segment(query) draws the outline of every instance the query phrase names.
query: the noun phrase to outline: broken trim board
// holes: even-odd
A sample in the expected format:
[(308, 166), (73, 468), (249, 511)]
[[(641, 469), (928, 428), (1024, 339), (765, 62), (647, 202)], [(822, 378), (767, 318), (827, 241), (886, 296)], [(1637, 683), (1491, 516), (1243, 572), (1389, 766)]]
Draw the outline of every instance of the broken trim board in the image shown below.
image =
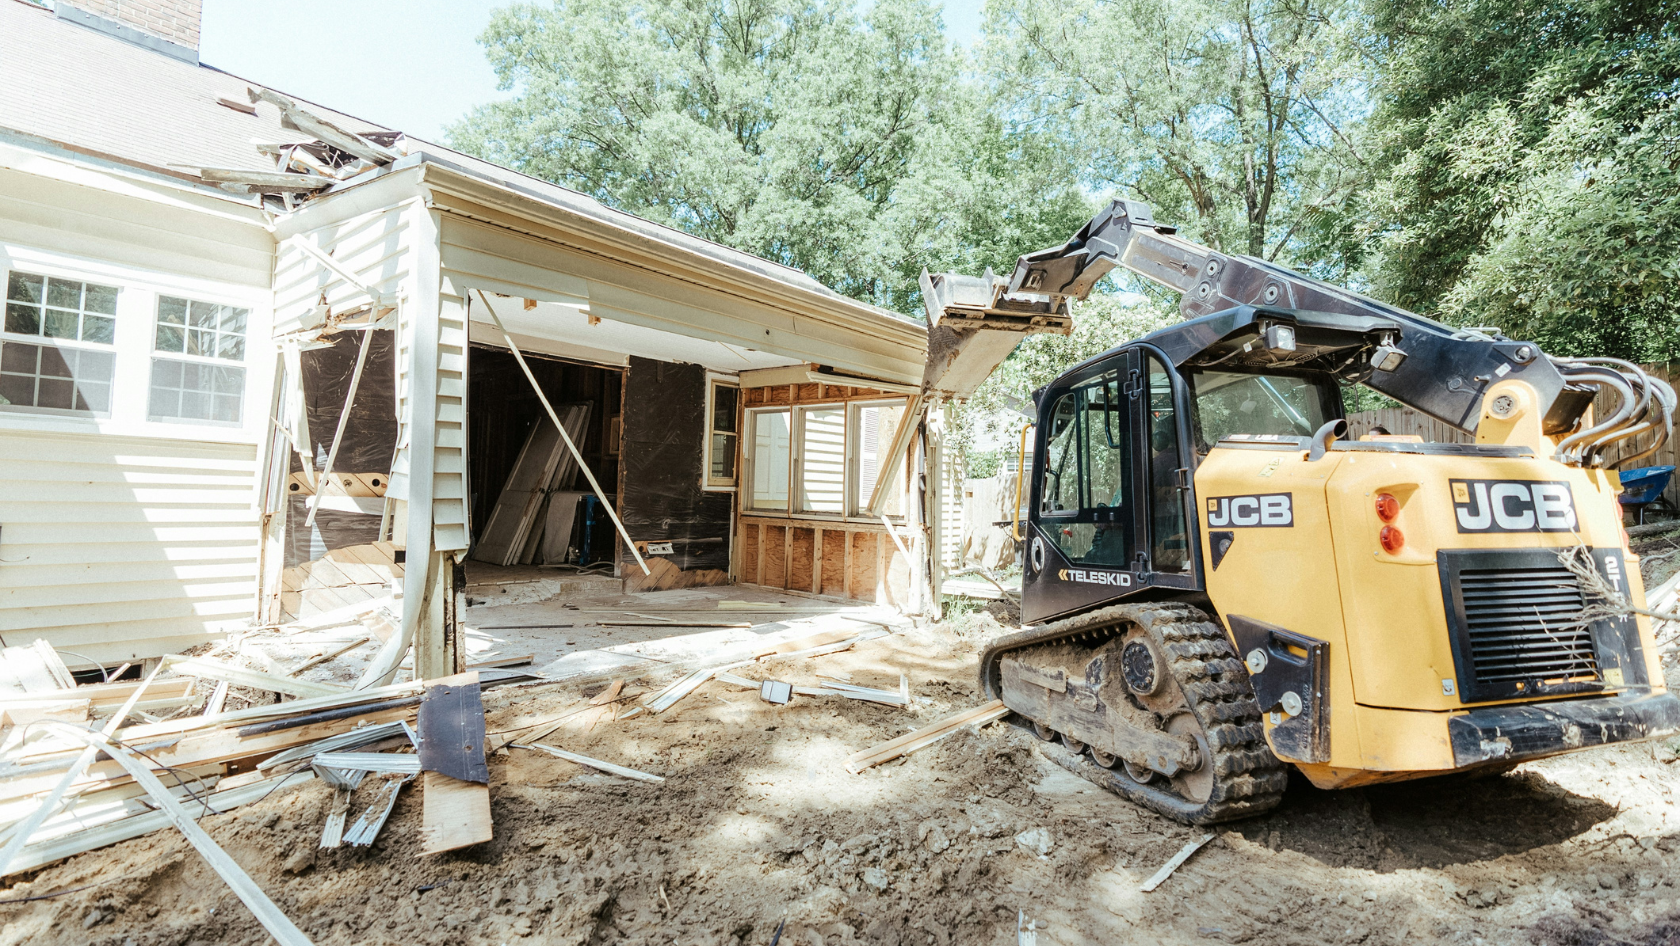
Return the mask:
[(570, 762), (596, 769), (611, 774), (644, 782), (661, 783), (666, 780), (662, 777), (631, 768), (610, 763), (542, 744), (514, 744), (514, 747), (541, 751)]
[(422, 845), (420, 856), (428, 856), (492, 840), (493, 828), (488, 785), (455, 779), (437, 772), (427, 771), (422, 774), (422, 826), (420, 830)]
[(36, 695), (75, 687), (76, 683), (61, 659), (45, 639), (37, 639), (31, 645), (0, 648), (0, 691)]
[(270, 900), (260, 887), (196, 822), (174, 798), (147, 766), (128, 750), (117, 747), (106, 735), (88, 732), (72, 725), (54, 723), (54, 727), (86, 742), (90, 749), (102, 751), (119, 764), (147, 793), (174, 825), (281, 946), (312, 946), (311, 940)]
[(1187, 843), (1147, 881), (1140, 887), (1140, 891), (1146, 893), (1154, 891), (1163, 883), (1183, 864), (1202, 847), (1215, 837), (1210, 833)]
[(1011, 712), (999, 699), (946, 718), (925, 728), (861, 751), (847, 758), (845, 768), (854, 775), (871, 767), (920, 750), (968, 726), (979, 726), (1002, 718)]
[(179, 675), (203, 677), (236, 685), (280, 693), (300, 698), (311, 698), (333, 696), (350, 693), (349, 689), (341, 686), (294, 679), (245, 669), (207, 659), (170, 655), (162, 658), (162, 665)]

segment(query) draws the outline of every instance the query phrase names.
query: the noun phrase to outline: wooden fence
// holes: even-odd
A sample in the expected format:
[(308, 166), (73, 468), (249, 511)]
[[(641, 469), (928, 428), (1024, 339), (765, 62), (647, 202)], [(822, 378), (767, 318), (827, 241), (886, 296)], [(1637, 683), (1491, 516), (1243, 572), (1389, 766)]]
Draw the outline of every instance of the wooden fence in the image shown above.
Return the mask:
[[(1351, 437), (1356, 438), (1370, 432), (1373, 427), (1382, 426), (1389, 434), (1421, 436), (1425, 442), (1474, 442), (1474, 437), (1437, 420), (1407, 408), (1357, 412), (1348, 416)], [(1671, 439), (1654, 453), (1635, 462), (1637, 468), (1663, 465), (1680, 466), (1680, 446), (1675, 439)], [(1647, 448), (1653, 442), (1655, 434), (1647, 433), (1617, 444), (1616, 456), (1631, 456)], [(1648, 373), (1673, 385), (1680, 376), (1680, 365), (1672, 364), (1642, 366)], [(1665, 494), (1670, 502), (1680, 506), (1680, 477), (1671, 480)], [(1594, 406), (1595, 415), (1601, 416), (1612, 400), (1607, 395), (1600, 395)]]

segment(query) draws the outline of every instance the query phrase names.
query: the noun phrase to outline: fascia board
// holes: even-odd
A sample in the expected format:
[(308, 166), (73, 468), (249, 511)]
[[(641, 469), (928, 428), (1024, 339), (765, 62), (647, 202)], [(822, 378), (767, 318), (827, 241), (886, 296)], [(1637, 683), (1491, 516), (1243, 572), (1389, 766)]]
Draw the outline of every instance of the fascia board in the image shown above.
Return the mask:
[(268, 225), (267, 215), (255, 204), (165, 176), (149, 174), (122, 166), (54, 148), (51, 143), (13, 134), (0, 129), (0, 167), (118, 195), (144, 200), (175, 209), (210, 215), (266, 229)]

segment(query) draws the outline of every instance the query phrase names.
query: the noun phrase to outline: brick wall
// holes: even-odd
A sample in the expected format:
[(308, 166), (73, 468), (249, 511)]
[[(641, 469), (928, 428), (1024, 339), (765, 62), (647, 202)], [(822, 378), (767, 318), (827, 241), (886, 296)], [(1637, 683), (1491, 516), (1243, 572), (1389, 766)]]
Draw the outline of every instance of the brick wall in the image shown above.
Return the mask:
[(195, 50), (199, 47), (202, 0), (73, 0), (68, 5)]

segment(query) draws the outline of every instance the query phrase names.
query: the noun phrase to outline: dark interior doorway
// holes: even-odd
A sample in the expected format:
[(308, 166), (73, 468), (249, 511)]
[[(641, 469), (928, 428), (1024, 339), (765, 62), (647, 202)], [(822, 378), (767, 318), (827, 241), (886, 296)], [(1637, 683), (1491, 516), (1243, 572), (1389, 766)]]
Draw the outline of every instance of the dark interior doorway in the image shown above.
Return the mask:
[[(472, 530), (475, 546), (480, 540), (524, 446), (536, 425), (552, 423), (512, 353), (500, 347), (473, 344), (469, 369), (468, 457)], [(623, 369), (604, 367), (522, 352), (546, 397), (564, 418), (563, 405), (588, 405), (588, 414), (578, 448), (611, 502), (617, 503)], [(572, 564), (614, 561), (614, 530), (604, 514), (579, 508), (570, 545), (579, 550), (589, 547), (588, 560)], [(588, 491), (587, 482), (579, 471), (573, 482), (558, 484), (561, 490)]]

